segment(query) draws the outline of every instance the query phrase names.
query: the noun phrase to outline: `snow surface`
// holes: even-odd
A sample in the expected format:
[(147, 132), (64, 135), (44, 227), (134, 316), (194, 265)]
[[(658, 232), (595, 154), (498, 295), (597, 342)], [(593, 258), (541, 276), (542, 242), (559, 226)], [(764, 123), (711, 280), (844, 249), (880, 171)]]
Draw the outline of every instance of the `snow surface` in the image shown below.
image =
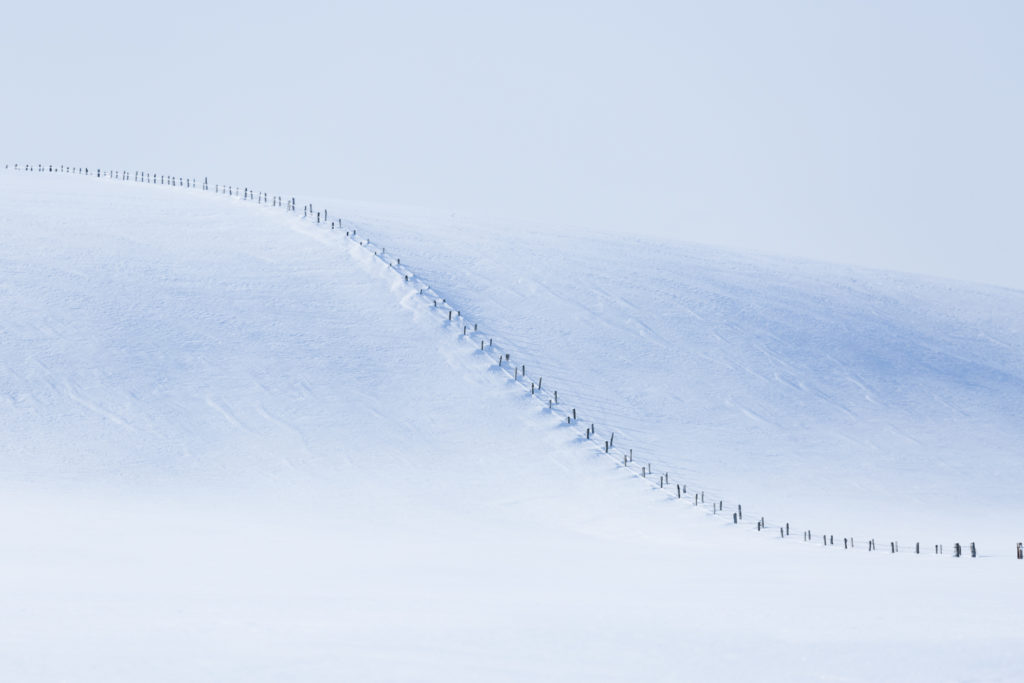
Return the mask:
[(347, 205), (344, 214), (429, 281), (470, 318), (485, 320), (495, 336), (507, 341), (526, 368), (560, 390), (563, 402), (580, 406), (603, 438), (616, 431), (616, 444), (635, 447), (635, 457), (698, 487), (774, 521), (841, 535), (951, 544), (955, 539), (980, 541), (990, 552), (1012, 555), (1024, 511), (1024, 292), (945, 280), (609, 235), (584, 235), (533, 228), (488, 225)]
[[(1014, 291), (612, 236), (581, 236), (344, 206), (342, 229), (210, 192), (60, 174), (0, 172), (0, 476), (0, 669), (7, 680), (671, 680), (706, 677), (746, 680), (1013, 680), (1024, 678), (1023, 563), (1011, 558), (1021, 527), (1022, 293)], [(638, 475), (645, 462), (725, 505), (720, 516)], [(803, 529), (857, 538), (854, 552), (799, 540)], [(526, 384), (495, 365), (495, 348), (528, 367)], [(948, 555), (954, 541), (979, 541), (981, 558), (954, 560)], [(617, 451), (608, 456), (581, 435), (592, 421), (600, 444), (615, 429)], [(449, 323), (440, 296), (465, 316)], [(529, 382), (543, 376), (543, 397), (530, 395)], [(744, 525), (731, 524), (736, 503), (744, 504)], [(636, 455), (629, 469), (616, 463), (629, 447)], [(793, 522), (791, 537), (778, 538), (778, 523)], [(906, 551), (916, 539), (927, 544), (921, 557)], [(752, 524), (762, 514), (771, 527), (759, 534)], [(580, 411), (578, 424), (563, 421), (571, 406)], [(881, 552), (863, 550), (873, 536)]]

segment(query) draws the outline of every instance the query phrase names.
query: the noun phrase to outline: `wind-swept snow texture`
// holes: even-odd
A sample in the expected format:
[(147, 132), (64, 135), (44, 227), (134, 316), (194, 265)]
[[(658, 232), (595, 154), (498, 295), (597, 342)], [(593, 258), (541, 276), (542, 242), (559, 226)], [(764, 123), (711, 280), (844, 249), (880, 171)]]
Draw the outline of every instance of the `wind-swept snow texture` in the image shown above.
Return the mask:
[(563, 403), (582, 406), (602, 441), (614, 430), (617, 445), (635, 447), (634, 458), (714, 496), (768, 517), (767, 523), (862, 539), (949, 544), (956, 540), (981, 542), (989, 552), (1012, 556), (1017, 536), (1024, 534), (1024, 292), (921, 277), (620, 237), (554, 233), (511, 227), (461, 225), (449, 220), (347, 206), (344, 214), (430, 281), (470, 318), (486, 320), (493, 333), (517, 350), (521, 364), (559, 390)]
[[(0, 172), (0, 540), (0, 673), (8, 680), (925, 680), (1014, 680), (1024, 677), (1024, 563), (1011, 558), (1021, 519), (1022, 296), (1018, 292), (610, 237), (584, 238), (515, 230), (467, 230), (448, 221), (410, 220), (349, 206), (339, 231), (283, 211), (201, 191), (59, 174)], [(647, 462), (693, 489), (744, 507), (746, 525), (674, 497), (635, 474)], [(555, 411), (496, 366), (491, 339), (561, 400)], [(636, 456), (628, 470), (579, 435), (590, 422)], [(856, 537), (856, 552), (799, 540), (804, 530)], [(949, 557), (956, 540), (979, 542), (979, 559)], [(443, 296), (479, 333), (432, 307)], [(759, 533), (748, 523), (763, 514), (772, 527)], [(562, 415), (575, 405), (579, 423), (565, 424)], [(789, 539), (776, 535), (785, 520), (794, 524)], [(919, 536), (924, 555), (907, 552)], [(861, 551), (873, 535), (880, 551)]]

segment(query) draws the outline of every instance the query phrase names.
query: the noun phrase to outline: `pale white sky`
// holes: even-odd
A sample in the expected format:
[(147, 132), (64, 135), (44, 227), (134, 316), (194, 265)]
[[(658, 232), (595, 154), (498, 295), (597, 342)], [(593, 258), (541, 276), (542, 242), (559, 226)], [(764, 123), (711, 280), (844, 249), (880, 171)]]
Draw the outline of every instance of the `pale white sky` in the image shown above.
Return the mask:
[(1024, 5), (1013, 2), (773, 2), (653, 3), (547, 2), (438, 2), (7, 3), (0, 29), (0, 160), (84, 164), (188, 173), (304, 196), (323, 195), (676, 238), (1024, 287), (1022, 220), (1024, 173)]

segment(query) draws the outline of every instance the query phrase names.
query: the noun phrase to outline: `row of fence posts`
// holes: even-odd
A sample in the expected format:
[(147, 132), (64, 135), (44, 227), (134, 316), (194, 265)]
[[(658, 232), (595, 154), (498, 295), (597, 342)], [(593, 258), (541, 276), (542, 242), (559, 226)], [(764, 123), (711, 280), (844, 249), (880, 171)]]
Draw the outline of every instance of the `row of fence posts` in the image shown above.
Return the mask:
[[(159, 174), (135, 170), (129, 178), (129, 171), (102, 171), (97, 167), (95, 176), (146, 183), (198, 189), (197, 179)], [(295, 197), (286, 200), (281, 196), (270, 196), (265, 192), (257, 192), (246, 187), (240, 189), (235, 186), (215, 184), (213, 192), (276, 207), (281, 207), (290, 212), (297, 212)], [(74, 173), (88, 176), (92, 175), (88, 167), (55, 166), (39, 164), (35, 166), (14, 164), (14, 170)], [(461, 312), (451, 307), (444, 298), (434, 297), (433, 308), (439, 308), (439, 301), (448, 308), (447, 320), (453, 322), (453, 315), (464, 322), (462, 336), (469, 336), (469, 323), (462, 318)], [(327, 223), (328, 210), (316, 211), (310, 202), (303, 207), (303, 219), (315, 217), (318, 224)], [(386, 249), (382, 246), (379, 253), (372, 250), (370, 240), (357, 242), (396, 271), (402, 265), (399, 258), (393, 265), (385, 259)], [(520, 376), (526, 381), (526, 365), (513, 366), (512, 379), (518, 383)], [(539, 396), (543, 387), (543, 377), (530, 384), (531, 395)], [(603, 452), (609, 455), (614, 448), (614, 432), (610, 433), (609, 439), (604, 441)], [(633, 451), (631, 447), (627, 453), (623, 451), (623, 467), (628, 469), (633, 460)], [(651, 462), (641, 467), (640, 476), (645, 479), (654, 474)], [(510, 362), (510, 352), (498, 352), (497, 367)], [(584, 430), (584, 439), (591, 440), (596, 434), (596, 426), (592, 423)], [(663, 490), (669, 483), (669, 472), (659, 475), (658, 488)], [(732, 514), (733, 524), (739, 524), (743, 519), (742, 504)], [(576, 407), (566, 414), (566, 424), (578, 423)], [(676, 499), (687, 493), (687, 484), (675, 483)], [(694, 493), (694, 507), (705, 503), (705, 492)], [(834, 546), (836, 538), (832, 535), (822, 535), (823, 546)], [(790, 536), (790, 523), (779, 527), (780, 539)], [(1016, 546), (1016, 558), (1024, 561), (1024, 543), (1018, 542)], [(715, 515), (724, 510), (724, 500), (710, 504)], [(843, 549), (855, 549), (853, 537), (843, 537)], [(548, 400), (549, 411), (558, 403), (558, 393), (556, 389)], [(953, 557), (960, 558), (964, 552), (959, 542), (954, 544)], [(419, 294), (424, 297), (432, 288), (421, 280)], [(890, 540), (890, 554), (899, 553), (899, 542)], [(358, 231), (354, 228), (345, 231), (345, 237), (355, 240)], [(766, 529), (766, 520), (762, 517), (756, 521), (757, 531)], [(875, 539), (870, 539), (866, 548), (870, 553), (877, 550)], [(972, 559), (977, 557), (976, 543), (970, 542), (969, 549)], [(803, 531), (803, 541), (812, 541), (812, 531)], [(936, 555), (943, 555), (943, 545), (938, 544), (933, 547)], [(208, 177), (204, 177), (201, 190), (209, 191)], [(341, 228), (341, 219), (331, 222), (331, 229)], [(914, 544), (914, 554), (920, 554), (920, 542)], [(410, 282), (411, 271), (404, 274), (404, 282)], [(493, 348), (493, 338), (489, 338), (487, 348)], [(480, 350), (485, 351), (484, 340), (480, 339)], [(473, 334), (478, 332), (478, 324), (473, 323)]]
[[(463, 322), (462, 336), (468, 336), (469, 324), (462, 316), (460, 311), (448, 305), (444, 297), (439, 302), (448, 306), (447, 321), (453, 322), (457, 319)], [(519, 382), (521, 376), (525, 386), (527, 374), (525, 365), (515, 364), (511, 375), (514, 382)], [(533, 397), (539, 395), (543, 386), (543, 378), (539, 377), (536, 382), (530, 381), (530, 392)], [(381, 247), (380, 251), (372, 253), (394, 269), (401, 265), (401, 259), (392, 264), (385, 259), (386, 248)], [(611, 432), (609, 438), (603, 442), (603, 452), (608, 455), (614, 447), (615, 433)], [(511, 361), (509, 352), (499, 353), (497, 355), (497, 366), (501, 369), (503, 362), (507, 364)], [(633, 453), (631, 447), (622, 457), (623, 467), (628, 468), (633, 461)], [(584, 439), (591, 440), (596, 434), (596, 425), (592, 423), (584, 430)], [(653, 474), (653, 466), (649, 463), (641, 468), (640, 476), (645, 479)], [(659, 475), (658, 488), (663, 490), (669, 482), (669, 472)], [(733, 523), (738, 524), (743, 518), (742, 505), (738, 505), (733, 515)], [(572, 407), (570, 415), (566, 413), (566, 425), (578, 421), (576, 409)], [(676, 484), (676, 496), (679, 500), (688, 491), (685, 484)], [(784, 538), (790, 535), (790, 523), (779, 527), (780, 537)], [(549, 410), (558, 402), (558, 393), (556, 389), (548, 400)], [(712, 505), (713, 514), (723, 511), (724, 501), (720, 500)], [(823, 545), (835, 545), (835, 535), (823, 536)], [(844, 549), (851, 549), (855, 547), (853, 538), (843, 538)], [(1024, 559), (1024, 543), (1017, 543), (1017, 559)], [(694, 505), (703, 504), (705, 500), (703, 491), (695, 495)], [(422, 281), (418, 293), (423, 297), (431, 287)], [(889, 545), (893, 554), (899, 552), (899, 543), (893, 540)], [(759, 531), (767, 528), (763, 517), (756, 523)], [(310, 204), (304, 212), (304, 218), (313, 215), (313, 208)], [(976, 545), (972, 541), (970, 548), (972, 557), (976, 557)], [(868, 550), (873, 551), (877, 549), (873, 538), (869, 543)], [(961, 546), (957, 542), (955, 556), (961, 557)], [(915, 544), (915, 553), (920, 555), (920, 542)], [(435, 297), (432, 301), (432, 307), (437, 308), (439, 300)], [(936, 545), (936, 554), (942, 554), (942, 545)], [(485, 350), (484, 340), (480, 339), (480, 352)], [(811, 540), (812, 532), (806, 531), (805, 540)], [(487, 348), (493, 348), (493, 338), (489, 338)], [(369, 249), (370, 240), (359, 243)], [(404, 282), (410, 282), (410, 274), (404, 274)], [(473, 323), (473, 333), (478, 332), (478, 323)], [(345, 236), (355, 238), (354, 229)], [(317, 222), (320, 223), (320, 212), (316, 212)], [(335, 229), (333, 221), (330, 228)]]
[[(197, 179), (143, 171), (109, 170), (104, 171), (100, 168), (95, 168), (93, 172), (87, 167), (75, 167), (62, 165), (22, 164), (15, 163), (14, 170), (69, 173), (78, 174), (100, 178), (105, 177), (120, 180), (180, 187), (188, 189), (198, 189), (200, 185)], [(268, 204), (275, 207), (282, 207), (289, 211), (296, 211), (296, 202), (294, 197), (286, 202), (282, 196), (271, 196), (265, 192), (258, 192), (247, 187), (239, 188), (235, 186), (215, 184), (214, 193), (255, 201), (259, 204)], [(207, 192), (210, 188), (208, 178), (204, 178), (201, 189)], [(5, 169), (9, 169), (11, 164), (5, 164)], [(326, 210), (323, 214), (326, 220)]]

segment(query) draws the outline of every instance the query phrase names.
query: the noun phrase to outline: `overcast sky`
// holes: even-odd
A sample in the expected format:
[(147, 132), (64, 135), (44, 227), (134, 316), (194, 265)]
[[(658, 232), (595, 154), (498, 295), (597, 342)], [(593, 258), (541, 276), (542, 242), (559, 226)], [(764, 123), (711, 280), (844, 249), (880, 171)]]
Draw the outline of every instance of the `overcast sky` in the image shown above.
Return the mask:
[(1022, 219), (1024, 215), (1024, 2), (924, 2), (489, 3), (461, 2), (29, 3), (6, 3), (0, 28), (0, 160), (84, 164), (200, 175), (301, 196), (319, 195), (427, 207), (460, 213), (655, 235), (1024, 287)]

